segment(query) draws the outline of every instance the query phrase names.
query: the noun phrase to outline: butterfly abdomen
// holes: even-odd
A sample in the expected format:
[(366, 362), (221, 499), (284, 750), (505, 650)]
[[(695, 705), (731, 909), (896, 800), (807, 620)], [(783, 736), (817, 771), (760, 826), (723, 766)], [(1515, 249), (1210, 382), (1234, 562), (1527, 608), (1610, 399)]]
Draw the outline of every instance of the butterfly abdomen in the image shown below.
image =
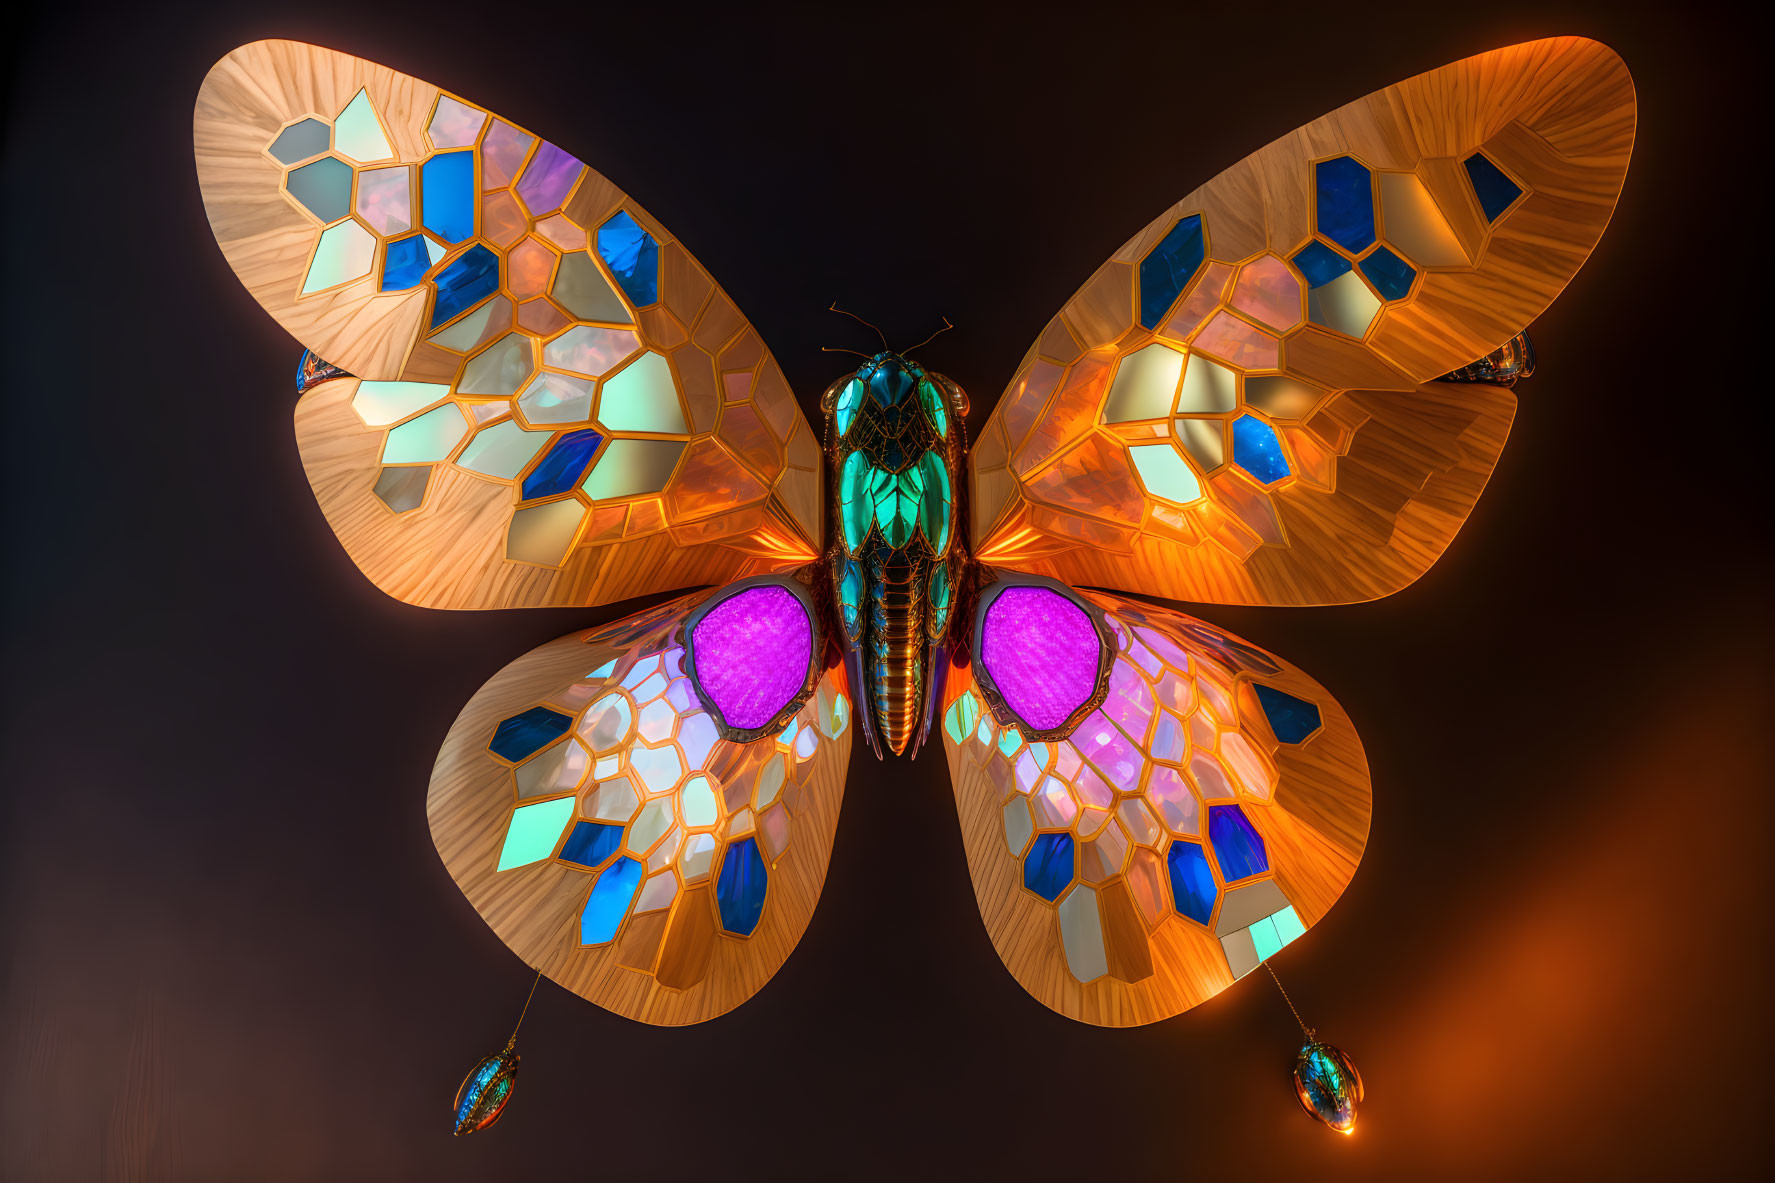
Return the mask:
[(830, 561), (839, 612), (873, 738), (898, 755), (915, 744), (923, 724), (930, 677), (929, 656), (948, 626), (950, 573), (961, 554), (955, 535), (954, 490), (960, 463), (959, 392), (947, 380), (886, 352), (829, 388), (824, 406), (828, 416), (827, 449), (834, 476)]
[(904, 552), (878, 550), (869, 556), (866, 568), (870, 599), (867, 637), (869, 696), (874, 722), (883, 743), (898, 755), (910, 745), (922, 720), (925, 685), (925, 607), (928, 584), (927, 563)]

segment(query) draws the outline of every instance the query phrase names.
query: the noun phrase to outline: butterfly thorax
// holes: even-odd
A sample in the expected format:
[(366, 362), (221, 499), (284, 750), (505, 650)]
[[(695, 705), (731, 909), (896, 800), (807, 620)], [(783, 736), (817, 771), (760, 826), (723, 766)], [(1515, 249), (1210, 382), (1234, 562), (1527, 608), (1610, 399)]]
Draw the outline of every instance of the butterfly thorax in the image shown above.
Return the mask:
[(964, 450), (960, 414), (966, 398), (953, 382), (894, 353), (884, 351), (829, 387), (823, 405), (827, 418), (826, 447), (833, 475), (829, 561), (855, 694), (864, 699), (866, 729), (879, 755), (882, 745), (898, 754), (915, 749), (928, 724), (934, 658), (948, 630), (954, 588), (966, 555), (957, 534), (955, 501)]

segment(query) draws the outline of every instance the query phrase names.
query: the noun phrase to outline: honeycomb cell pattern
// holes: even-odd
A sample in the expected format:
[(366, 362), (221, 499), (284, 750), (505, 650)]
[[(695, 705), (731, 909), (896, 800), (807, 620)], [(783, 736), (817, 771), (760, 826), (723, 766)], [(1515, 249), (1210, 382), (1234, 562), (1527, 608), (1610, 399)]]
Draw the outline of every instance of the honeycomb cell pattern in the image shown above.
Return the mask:
[[(944, 712), (943, 725), (950, 742), (977, 763), (999, 790), (1005, 857), (1018, 861), (1021, 888), (1054, 908), (1063, 947), (1076, 978), (1080, 967), (1107, 973), (1101, 923), (1086, 922), (1104, 887), (1124, 881), (1150, 932), (1165, 923), (1194, 924), (1220, 937), (1235, 976), (1253, 967), (1247, 950), (1279, 945), (1276, 934), (1297, 921), (1272, 919), (1291, 906), (1275, 884), (1262, 836), (1265, 811), (1271, 808), (1279, 777), (1264, 727), (1283, 745), (1309, 743), (1321, 724), (1316, 704), (1252, 680), (1244, 661), (1233, 662), (1160, 614), (1141, 619), (1105, 604), (1117, 648), (1107, 700), (1064, 741), (1027, 744), (1015, 726), (1000, 727), (972, 688), (959, 695)], [(1262, 714), (1238, 706), (1243, 694)], [(1086, 891), (1067, 913), (1066, 901)]]
[[(1306, 163), (1312, 225), (1305, 240), (1239, 260), (1215, 259), (1212, 218), (1186, 211), (1140, 255), (1132, 280), (1133, 306), (1101, 330), (1115, 340), (1114, 350), (1055, 347), (1060, 364), (1045, 358), (1045, 344), (1014, 379), (979, 451), (1002, 450), (1004, 474), (982, 458), (977, 503), (1000, 504), (1013, 486), (1034, 506), (1040, 531), (1061, 538), (1126, 549), (1141, 531), (1190, 545), (1220, 545), (1242, 561), (1261, 546), (1290, 544), (1275, 498), (1299, 486), (1331, 492), (1343, 443), (1314, 434), (1307, 423), (1340, 395), (1287, 370), (1289, 342), (1308, 331), (1365, 341), (1388, 307), (1412, 301), (1432, 272), (1470, 270), (1478, 260), (1459, 238), (1439, 201), (1467, 200), (1492, 223), (1515, 209), (1526, 190), (1481, 152), (1462, 160), (1470, 193), (1433, 195), (1418, 171), (1380, 171), (1352, 154)], [(1111, 316), (1109, 303), (1090, 303), (1093, 316)], [(990, 525), (990, 508), (976, 525)]]
[(487, 758), (508, 772), (511, 801), (497, 864), (499, 874), (551, 861), (583, 878), (578, 933), (582, 946), (610, 945), (639, 917), (669, 909), (686, 889), (711, 884), (719, 932), (736, 940), (751, 936), (770, 906), (770, 871), (790, 848), (803, 804), (803, 777), (821, 744), (840, 739), (850, 724), (850, 702), (832, 677), (825, 678), (801, 710), (778, 734), (740, 745), (720, 739), (713, 719), (702, 709), (683, 667), (683, 650), (674, 642), (679, 616), (619, 622), (587, 637), (588, 662), (605, 659), (563, 690), (498, 722), (487, 742)]
[[(760, 525), (772, 488), (793, 483), (798, 495), (783, 498), (808, 539), (819, 538), (818, 450), (774, 361), (700, 269), (628, 207), (599, 212), (597, 225), (580, 225), (567, 211), (592, 172), (569, 153), (451, 95), (440, 95), (425, 121), (421, 156), (398, 160), (372, 96), (360, 89), (339, 112), (314, 112), (278, 130), (264, 150), (282, 171), (284, 198), (316, 226), (315, 245), (300, 287), (305, 300), (367, 283), (373, 291), (425, 300), (423, 348), (454, 362), (456, 380), (436, 383), (436, 398), (400, 422), (365, 425), (395, 432), (429, 412), (451, 405), (468, 428), (418, 460), (385, 460), (371, 491), (392, 514), (422, 509), (441, 472), (509, 486), (512, 506), (504, 557), (511, 562), (560, 567), (575, 548), (646, 536), (682, 521), (709, 518), (725, 524), (702, 529), (706, 538)], [(683, 261), (668, 280), (667, 254)], [(674, 281), (692, 295), (673, 301)]]

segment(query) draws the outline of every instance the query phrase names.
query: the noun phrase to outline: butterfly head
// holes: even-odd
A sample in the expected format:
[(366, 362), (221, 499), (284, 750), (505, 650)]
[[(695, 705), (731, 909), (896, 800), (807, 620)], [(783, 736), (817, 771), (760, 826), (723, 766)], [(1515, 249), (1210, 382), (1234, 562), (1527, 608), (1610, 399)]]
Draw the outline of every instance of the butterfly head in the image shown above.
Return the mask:
[[(838, 377), (827, 389), (822, 399), (822, 412), (838, 416), (841, 436), (848, 431), (850, 421), (866, 400), (884, 412), (918, 402), (943, 406), (926, 405), (926, 412), (936, 425), (944, 424), (946, 411), (959, 416), (967, 414), (968, 400), (962, 388), (947, 376), (928, 370), (902, 353), (886, 349), (866, 358), (856, 371)], [(947, 426), (938, 426), (938, 435), (947, 434)]]

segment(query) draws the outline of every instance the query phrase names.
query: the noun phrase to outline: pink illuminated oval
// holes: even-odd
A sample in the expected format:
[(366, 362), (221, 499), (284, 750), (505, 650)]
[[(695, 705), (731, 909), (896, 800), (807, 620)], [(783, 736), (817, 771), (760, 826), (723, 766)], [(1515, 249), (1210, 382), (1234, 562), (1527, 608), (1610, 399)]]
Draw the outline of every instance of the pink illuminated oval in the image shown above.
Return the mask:
[(810, 619), (799, 597), (780, 585), (766, 584), (747, 588), (727, 597), (705, 612), (691, 629), (690, 644), (694, 662), (693, 678), (702, 697), (714, 707), (728, 727), (742, 731), (765, 727), (806, 688), (814, 638)]
[(985, 609), (979, 657), (1005, 705), (1030, 729), (1043, 732), (1062, 726), (1094, 693), (1102, 655), (1102, 640), (1092, 620), (1079, 604), (1053, 588), (1041, 586), (1014, 586), (1004, 589)]

